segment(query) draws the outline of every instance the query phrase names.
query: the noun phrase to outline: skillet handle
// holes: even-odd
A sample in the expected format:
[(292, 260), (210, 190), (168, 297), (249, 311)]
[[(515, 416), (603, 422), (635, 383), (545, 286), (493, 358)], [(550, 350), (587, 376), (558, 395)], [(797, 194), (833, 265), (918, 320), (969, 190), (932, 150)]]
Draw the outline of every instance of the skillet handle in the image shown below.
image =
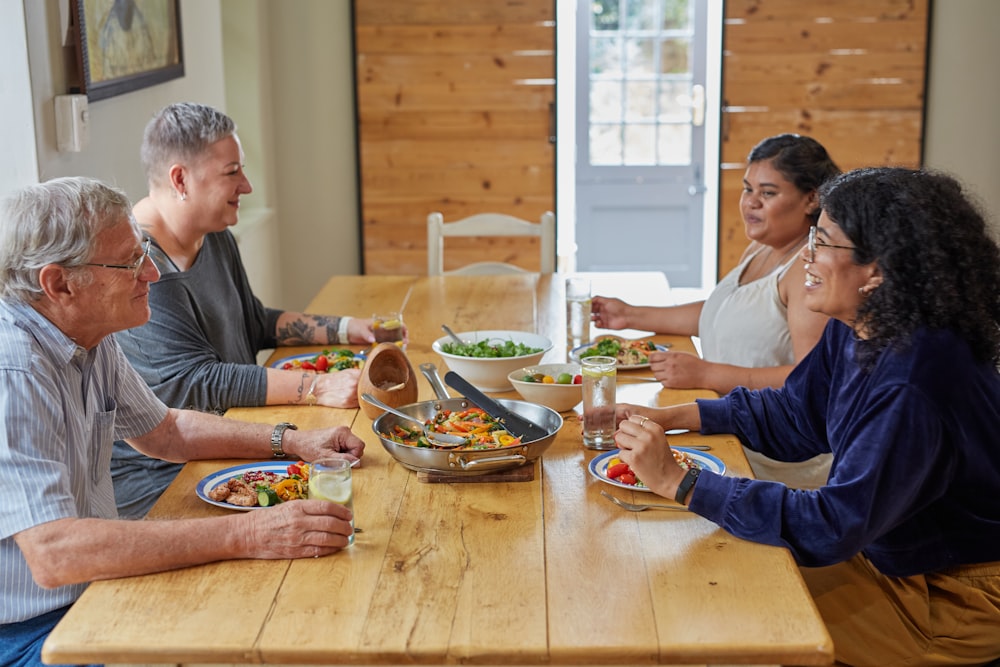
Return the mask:
[(430, 384), (436, 395), (439, 400), (445, 400), (451, 397), (440, 376), (435, 365), (429, 362), (420, 364), (419, 368)]
[(510, 464), (522, 464), (527, 462), (527, 457), (522, 454), (512, 454), (503, 456), (480, 458), (471, 460), (467, 460), (458, 454), (455, 458), (456, 462), (460, 465), (463, 470), (468, 470), (483, 467), (487, 469), (516, 467)]

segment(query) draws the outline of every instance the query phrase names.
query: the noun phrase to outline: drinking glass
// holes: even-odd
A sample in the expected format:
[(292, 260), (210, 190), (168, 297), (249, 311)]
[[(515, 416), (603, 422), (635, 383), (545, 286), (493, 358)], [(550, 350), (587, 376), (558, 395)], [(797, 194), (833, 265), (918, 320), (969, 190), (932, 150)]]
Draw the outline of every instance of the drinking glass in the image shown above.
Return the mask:
[(567, 336), (571, 348), (590, 343), (591, 301), (591, 284), (589, 279), (577, 277), (566, 278), (565, 285), (567, 329)]
[(615, 429), (616, 381), (617, 359), (613, 357), (601, 356), (593, 356), (581, 358), (583, 402), (583, 438), (584, 446), (591, 449), (608, 450), (615, 448), (614, 437)]
[(403, 321), (402, 314), (398, 312), (393, 311), (380, 314), (377, 313), (373, 315), (373, 329), (375, 343), (390, 342), (400, 343), (403, 339)]
[(348, 547), (354, 543), (353, 497), (352, 484), (351, 463), (347, 460), (330, 458), (316, 460), (311, 465), (308, 486), (308, 498), (324, 500), (346, 506), (352, 513), (351, 526), (352, 532), (348, 539)]

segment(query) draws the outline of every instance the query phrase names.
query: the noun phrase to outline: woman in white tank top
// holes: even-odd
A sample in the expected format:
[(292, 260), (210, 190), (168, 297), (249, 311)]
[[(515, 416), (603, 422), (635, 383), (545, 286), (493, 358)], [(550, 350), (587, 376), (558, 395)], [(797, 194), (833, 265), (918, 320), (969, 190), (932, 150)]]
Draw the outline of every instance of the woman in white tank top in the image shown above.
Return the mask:
[[(818, 341), (828, 317), (808, 310), (803, 302), (805, 277), (802, 263), (796, 260), (819, 213), (817, 190), (822, 183), (841, 172), (822, 146), (812, 138), (784, 133), (761, 141), (749, 154), (740, 203), (746, 234), (751, 242), (737, 267), (723, 278), (705, 301), (669, 307), (633, 306), (618, 299), (596, 296), (593, 300), (593, 319), (598, 327), (613, 329), (631, 328), (666, 334), (700, 336), (704, 357), (678, 352), (660, 352), (651, 354), (651, 371), (668, 388), (707, 388), (723, 394), (738, 386), (757, 388), (781, 386), (792, 369)], [(758, 478), (775, 479), (799, 486), (817, 486), (825, 481), (827, 462), (812, 460), (799, 465), (775, 462), (750, 452), (751, 464)]]

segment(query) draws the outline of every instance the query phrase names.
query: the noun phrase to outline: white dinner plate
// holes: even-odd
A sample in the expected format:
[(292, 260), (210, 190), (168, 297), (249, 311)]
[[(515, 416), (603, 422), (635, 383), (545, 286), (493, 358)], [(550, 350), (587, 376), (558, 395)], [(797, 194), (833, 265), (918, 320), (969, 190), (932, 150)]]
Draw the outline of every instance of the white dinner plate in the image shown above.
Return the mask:
[[(597, 341), (578, 346), (572, 349), (570, 353), (570, 360), (575, 362), (580, 363), (581, 359), (580, 354), (590, 348), (596, 345)], [(650, 368), (649, 362), (642, 364), (624, 365), (620, 364), (616, 365), (618, 370), (629, 370)], [(657, 351), (667, 351), (669, 347), (661, 344), (655, 344)]]
[(233, 478), (240, 477), (246, 472), (258, 470), (287, 476), (287, 467), (297, 461), (288, 460), (284, 461), (273, 461), (248, 463), (235, 466), (218, 471), (207, 476), (198, 482), (195, 490), (198, 497), (210, 504), (227, 509), (244, 511), (262, 509), (258, 506), (248, 507), (240, 506), (212, 499), (207, 495), (209, 491)]
[[(320, 352), (313, 352), (294, 355), (277, 360), (271, 364), (271, 368), (281, 369), (284, 364), (298, 360), (301, 361), (310, 360), (318, 356)], [(367, 359), (364, 353), (354, 353), (354, 359), (362, 363)]]
[[(287, 476), (287, 467), (299, 461), (288, 459), (283, 461), (274, 460), (270, 461), (246, 463), (221, 470), (207, 476), (198, 482), (195, 490), (197, 497), (210, 504), (227, 509), (244, 511), (262, 509), (258, 506), (245, 507), (211, 499), (208, 495), (208, 491), (233, 478), (238, 477), (249, 471), (260, 471), (274, 473)], [(352, 462), (352, 468), (359, 464), (360, 460)]]
[[(615, 449), (601, 454), (593, 459), (589, 464), (588, 468), (591, 474), (597, 479), (608, 484), (629, 490), (650, 492), (649, 487), (629, 485), (607, 476), (607, 470), (610, 460), (619, 456), (619, 450)], [(683, 447), (672, 447), (672, 449), (682, 452), (697, 464), (701, 469), (721, 474), (725, 474), (726, 466), (722, 460), (704, 452)]]

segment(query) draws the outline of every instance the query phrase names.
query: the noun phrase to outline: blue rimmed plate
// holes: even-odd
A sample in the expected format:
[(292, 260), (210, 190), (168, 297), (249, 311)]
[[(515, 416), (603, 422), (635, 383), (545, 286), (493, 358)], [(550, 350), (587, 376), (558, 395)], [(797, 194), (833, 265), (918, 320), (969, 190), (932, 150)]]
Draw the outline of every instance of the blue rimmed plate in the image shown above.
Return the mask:
[[(608, 484), (624, 489), (649, 492), (648, 487), (626, 484), (607, 476), (607, 469), (611, 460), (620, 456), (620, 451), (616, 449), (603, 453), (590, 461), (588, 468), (591, 474), (597, 479)], [(681, 452), (702, 469), (721, 474), (725, 474), (726, 466), (722, 460), (710, 454), (704, 452), (683, 447), (671, 447), (675, 450)]]
[(259, 471), (273, 473), (287, 476), (287, 467), (296, 461), (289, 460), (287, 461), (273, 461), (249, 463), (239, 465), (224, 469), (211, 474), (202, 479), (196, 486), (196, 495), (204, 501), (210, 504), (227, 509), (243, 511), (261, 509), (257, 506), (249, 507), (240, 506), (212, 499), (208, 496), (208, 492), (218, 486), (251, 471)]
[[(280, 369), (287, 363), (295, 361), (300, 361), (311, 360), (317, 357), (320, 354), (317, 352), (310, 353), (304, 353), (290, 356), (274, 361), (271, 365), (272, 368)], [(366, 354), (359, 352), (353, 355), (354, 360), (358, 362), (362, 366), (366, 358)]]
[[(271, 461), (247, 463), (223, 469), (207, 476), (198, 482), (195, 490), (197, 497), (210, 504), (227, 509), (244, 511), (262, 509), (258, 506), (245, 507), (211, 499), (208, 495), (209, 490), (251, 471), (267, 472), (287, 476), (287, 466), (298, 462), (290, 459), (282, 461)], [(353, 461), (351, 468), (356, 467), (361, 461)]]
[[(581, 359), (580, 354), (596, 345), (597, 341), (590, 343), (578, 346), (572, 349), (569, 354), (571, 361), (579, 363)], [(617, 370), (629, 370), (650, 368), (649, 362), (642, 364), (638, 364), (628, 365), (618, 364)], [(667, 345), (655, 344), (657, 351), (666, 351), (669, 349)]]

